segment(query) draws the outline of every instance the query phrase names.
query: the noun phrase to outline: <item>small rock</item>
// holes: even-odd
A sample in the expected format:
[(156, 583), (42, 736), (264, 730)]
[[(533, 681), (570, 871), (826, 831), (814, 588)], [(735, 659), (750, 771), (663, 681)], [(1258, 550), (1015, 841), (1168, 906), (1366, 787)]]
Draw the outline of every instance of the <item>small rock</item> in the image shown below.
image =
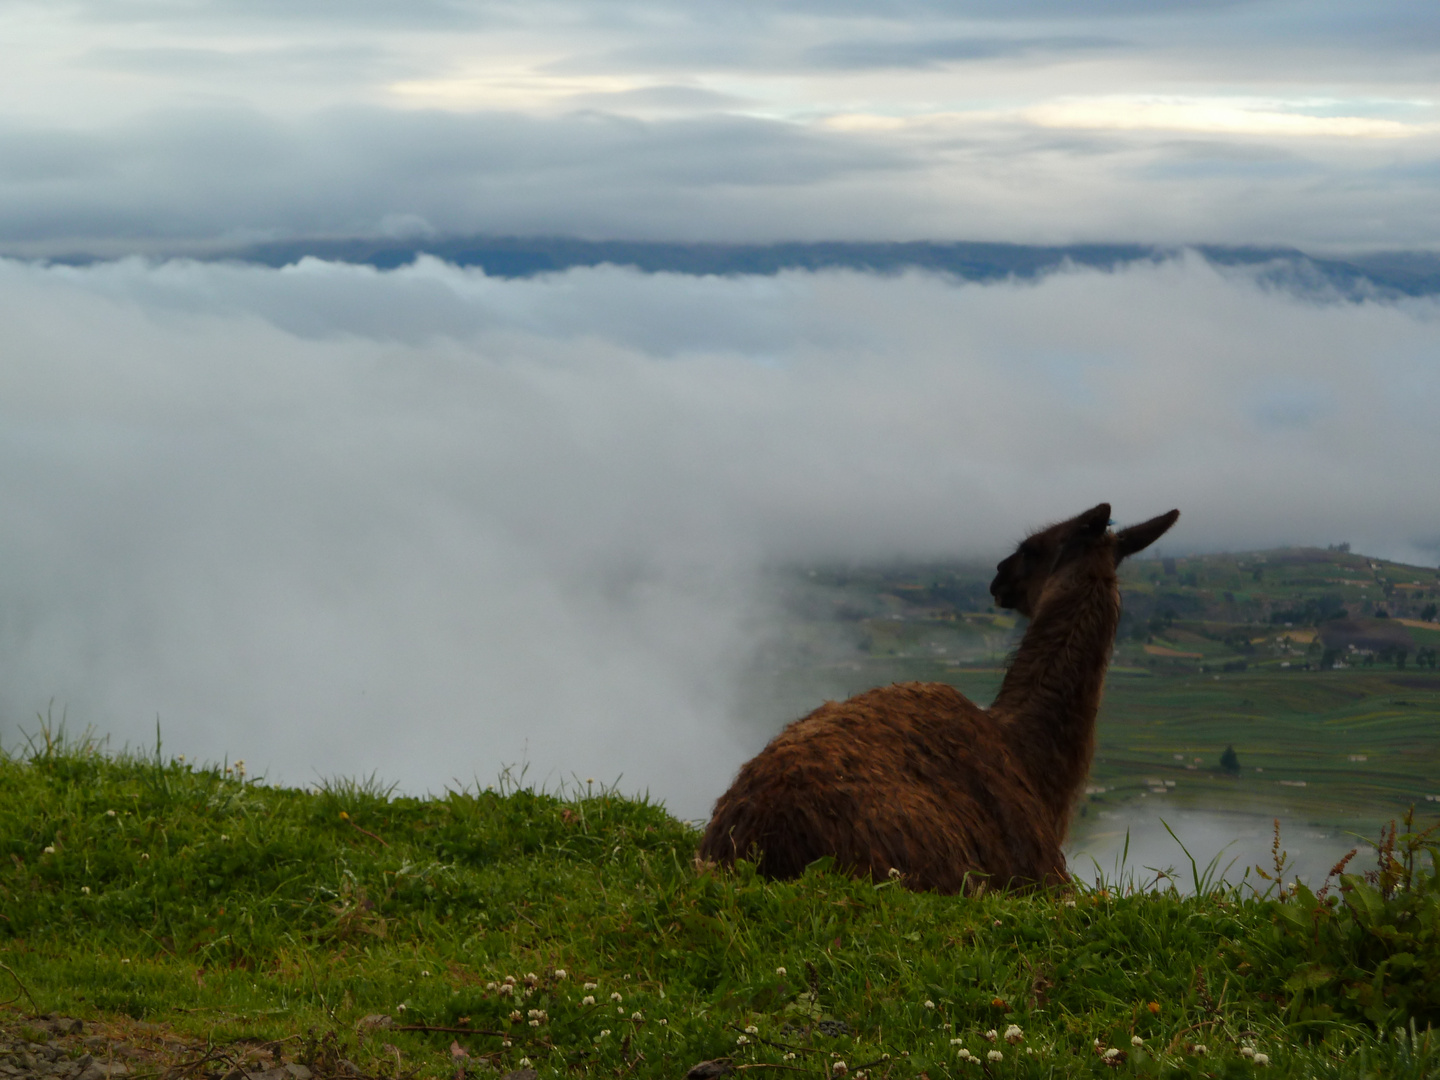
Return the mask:
[(361, 1018), (356, 1024), (356, 1031), (364, 1031), (379, 1028), (388, 1028), (392, 1026), (394, 1021), (392, 1016), (384, 1014), (370, 1014)]
[(714, 1080), (732, 1073), (731, 1058), (721, 1058), (701, 1062), (695, 1065), (687, 1072), (685, 1080)]
[(311, 1070), (302, 1064), (292, 1062), (283, 1067), (286, 1072), (295, 1080), (311, 1080), (312, 1075)]

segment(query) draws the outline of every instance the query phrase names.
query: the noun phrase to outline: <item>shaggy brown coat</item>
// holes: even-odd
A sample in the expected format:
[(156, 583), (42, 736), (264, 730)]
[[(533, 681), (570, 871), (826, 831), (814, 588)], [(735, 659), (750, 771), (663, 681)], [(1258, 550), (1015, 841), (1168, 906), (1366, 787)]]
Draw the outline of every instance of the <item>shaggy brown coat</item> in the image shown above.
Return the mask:
[(1121, 559), (1151, 544), (1176, 521), (1178, 510), (1114, 534), (1108, 531), (1110, 507), (1105, 504), (1028, 537), (998, 568), (990, 589), (997, 603), (1033, 617), (992, 706), (983, 710), (947, 684), (911, 682), (871, 690), (841, 703), (830, 702), (787, 727), (743, 769), (718, 803), (699, 847), (700, 858), (722, 863), (749, 857), (767, 877), (790, 878), (825, 855), (847, 870), (881, 880), (897, 870), (908, 887), (950, 893), (973, 891), (981, 885), (1022, 887), (1068, 880), (1062, 848), (1074, 801), (1093, 755), (1095, 721), (1120, 614), (1116, 567)]

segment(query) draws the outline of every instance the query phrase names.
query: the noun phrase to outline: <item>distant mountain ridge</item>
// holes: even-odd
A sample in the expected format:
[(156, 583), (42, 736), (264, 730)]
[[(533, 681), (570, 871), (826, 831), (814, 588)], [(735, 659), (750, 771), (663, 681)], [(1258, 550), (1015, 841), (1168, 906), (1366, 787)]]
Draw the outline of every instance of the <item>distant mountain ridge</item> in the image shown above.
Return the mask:
[[(1049, 246), (978, 242), (798, 242), (747, 244), (599, 241), (554, 237), (459, 237), (442, 239), (384, 240), (292, 240), (253, 245), (221, 256), (273, 266), (287, 265), (307, 256), (390, 269), (410, 263), (424, 254), (461, 266), (480, 268), (493, 277), (523, 278), (575, 268), (612, 264), (652, 273), (665, 272), (692, 275), (772, 275), (785, 270), (845, 269), (890, 274), (916, 269), (948, 274), (971, 282), (1035, 278), (1070, 265), (1110, 271), (1143, 262), (1156, 263), (1179, 257), (1186, 248), (1131, 244), (1088, 244)], [(1329, 288), (1352, 300), (1368, 296), (1420, 296), (1440, 294), (1440, 254), (1425, 252), (1379, 252), (1342, 259), (1314, 257), (1294, 248), (1200, 245), (1190, 248), (1216, 266), (1251, 270), (1266, 284), (1305, 291)]]
[[(488, 235), (404, 238), (296, 238), (212, 251), (194, 257), (283, 267), (308, 257), (393, 270), (425, 254), (462, 267), (477, 267), (495, 278), (524, 278), (576, 268), (612, 264), (647, 272), (692, 275), (771, 275), (787, 270), (845, 269), (893, 275), (914, 269), (949, 274), (966, 281), (1030, 280), (1069, 266), (1113, 270), (1140, 263), (1160, 263), (1193, 250), (1215, 266), (1248, 272), (1269, 286), (1306, 293), (1323, 292), (1349, 299), (1440, 296), (1440, 253), (1420, 251), (1376, 252), (1339, 258), (1313, 256), (1294, 248), (1273, 246), (1111, 244), (1035, 245), (987, 242), (849, 242), (843, 241), (748, 243), (634, 241)], [(72, 265), (100, 261), (98, 256), (78, 254), (51, 260)]]

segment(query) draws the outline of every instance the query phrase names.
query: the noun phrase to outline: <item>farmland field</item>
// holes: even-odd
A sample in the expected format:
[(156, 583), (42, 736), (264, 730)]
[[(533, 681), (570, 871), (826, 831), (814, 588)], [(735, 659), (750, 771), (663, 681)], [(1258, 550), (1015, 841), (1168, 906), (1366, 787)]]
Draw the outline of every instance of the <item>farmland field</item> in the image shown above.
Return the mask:
[[(1440, 810), (1440, 678), (1431, 659), (1440, 640), (1435, 608), (1440, 586), (1436, 570), (1377, 560), (1343, 551), (1285, 549), (1277, 551), (1134, 561), (1121, 568), (1124, 615), (1102, 709), (1085, 817), (1103, 815), (1153, 799), (1180, 810), (1244, 811), (1367, 834), (1414, 803), (1420, 814)], [(988, 564), (801, 569), (784, 577), (789, 620), (769, 651), (755, 693), (756, 739), (828, 698), (840, 698), (870, 686), (909, 679), (947, 681), (981, 704), (988, 703), (1002, 679), (1004, 658), (1024, 630), (1013, 616), (990, 607)], [(1220, 756), (1233, 745), (1239, 769), (1222, 770)]]

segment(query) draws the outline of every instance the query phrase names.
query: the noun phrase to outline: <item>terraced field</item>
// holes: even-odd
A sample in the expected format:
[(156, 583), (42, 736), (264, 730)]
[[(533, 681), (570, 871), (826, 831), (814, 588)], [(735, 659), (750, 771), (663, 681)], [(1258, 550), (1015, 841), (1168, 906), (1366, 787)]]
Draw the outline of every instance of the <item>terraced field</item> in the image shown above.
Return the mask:
[[(1101, 811), (1147, 798), (1191, 809), (1239, 810), (1370, 832), (1411, 804), (1440, 813), (1440, 677), (1426, 653), (1440, 646), (1440, 625), (1433, 622), (1440, 585), (1438, 572), (1334, 550), (1286, 549), (1278, 551), (1131, 562), (1123, 568), (1124, 619), (1101, 718), (1089, 806)], [(755, 686), (757, 724), (772, 730), (820, 702), (883, 683), (912, 679), (947, 681), (983, 704), (998, 688), (1004, 658), (1024, 628), (1011, 616), (988, 607), (989, 565), (955, 564), (881, 568), (813, 568), (787, 577), (790, 617)], [(1240, 765), (1238, 774), (1219, 767), (1225, 747), (1233, 745)]]

